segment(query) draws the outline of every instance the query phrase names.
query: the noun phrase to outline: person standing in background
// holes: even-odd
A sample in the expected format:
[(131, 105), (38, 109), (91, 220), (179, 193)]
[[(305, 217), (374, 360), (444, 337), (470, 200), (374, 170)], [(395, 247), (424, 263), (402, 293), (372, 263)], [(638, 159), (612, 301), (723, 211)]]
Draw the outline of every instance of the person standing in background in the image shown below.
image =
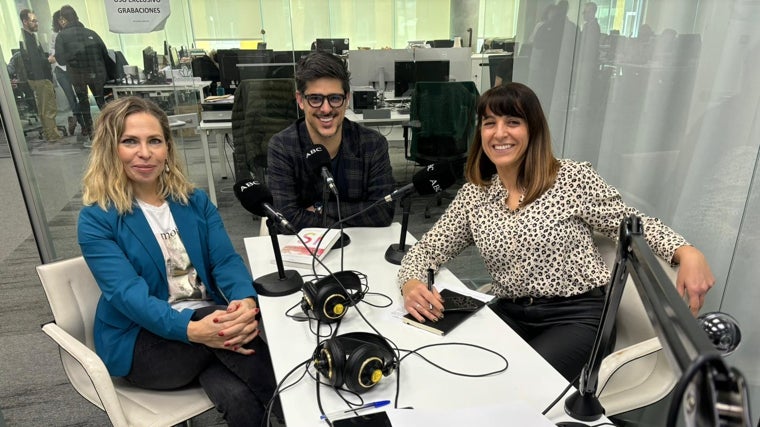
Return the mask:
[(57, 106), (51, 68), (48, 62), (48, 56), (44, 51), (37, 37), (37, 33), (39, 26), (36, 14), (29, 9), (22, 9), (19, 14), (22, 25), (20, 48), (21, 56), (25, 72), (25, 78), (34, 93), (38, 112), (42, 126), (44, 139), (49, 142), (59, 141), (62, 137), (56, 126)]
[(68, 126), (67, 130), (69, 135), (74, 135), (78, 122), (82, 130), (84, 125), (81, 115), (77, 115), (78, 109), (78, 100), (73, 88), (72, 84), (65, 66), (58, 64), (55, 57), (55, 43), (59, 32), (63, 29), (60, 23), (60, 11), (55, 11), (52, 20), (52, 29), (53, 33), (50, 45), (50, 53), (48, 59), (53, 68), (53, 73), (58, 84), (61, 88), (65, 95), (72, 114), (68, 119)]
[[(78, 114), (82, 121), (82, 136), (89, 138), (92, 132), (92, 119), (89, 102), (88, 87), (92, 93), (99, 108), (103, 108), (105, 104), (104, 95), (104, 86), (108, 76), (106, 64), (112, 62), (108, 55), (107, 48), (98, 34), (87, 28), (81, 23), (75, 10), (69, 5), (61, 7), (59, 24), (64, 28), (57, 36), (55, 50), (55, 58), (60, 65), (66, 66), (76, 95), (78, 99)], [(85, 147), (91, 146), (86, 142)]]

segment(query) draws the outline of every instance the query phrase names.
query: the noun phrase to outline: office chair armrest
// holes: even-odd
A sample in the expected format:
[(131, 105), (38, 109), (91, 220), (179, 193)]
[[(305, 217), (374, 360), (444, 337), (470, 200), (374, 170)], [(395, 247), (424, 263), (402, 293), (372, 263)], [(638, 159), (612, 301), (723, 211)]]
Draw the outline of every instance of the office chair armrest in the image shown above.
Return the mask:
[(616, 350), (604, 358), (600, 367), (599, 374), (599, 390), (603, 387), (612, 375), (629, 363), (662, 349), (661, 345), (658, 338), (654, 337), (630, 346)]
[(408, 120), (410, 121), (405, 121), (401, 124), (405, 131), (409, 128), (421, 128), (422, 126), (420, 121), (418, 120)]
[(598, 396), (608, 415), (612, 415), (642, 407), (658, 401), (667, 395), (675, 385), (677, 379), (675, 373), (669, 363), (658, 338), (655, 337), (618, 350), (605, 357), (600, 367), (598, 381)]
[(73, 357), (90, 373), (94, 373), (100, 375), (105, 374), (105, 379), (110, 382), (110, 376), (104, 364), (100, 358), (96, 353), (56, 324), (54, 323), (48, 323), (42, 326), (42, 330), (65, 351)]
[[(68, 366), (62, 357), (62, 361), (67, 376), (77, 392), (97, 406), (109, 413), (109, 417), (113, 420), (114, 415), (119, 413), (122, 418), (121, 405), (115, 390), (112, 379), (102, 360), (96, 353), (56, 324), (52, 322), (42, 325), (42, 330), (64, 351), (74, 359), (81, 367), (89, 378), (72, 378), (81, 373), (78, 369), (71, 370), (76, 365)], [(80, 390), (78, 384), (85, 384), (90, 381), (97, 395), (93, 396), (86, 390)], [(112, 408), (120, 408), (114, 412)]]

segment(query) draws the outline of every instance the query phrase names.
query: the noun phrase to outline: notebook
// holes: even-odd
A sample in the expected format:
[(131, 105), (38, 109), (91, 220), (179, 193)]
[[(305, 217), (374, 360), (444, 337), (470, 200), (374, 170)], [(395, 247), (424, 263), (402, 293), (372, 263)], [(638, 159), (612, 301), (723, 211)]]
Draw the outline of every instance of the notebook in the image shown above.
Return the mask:
[(444, 289), (439, 292), (444, 300), (444, 317), (436, 322), (427, 320), (423, 323), (417, 321), (411, 314), (407, 314), (402, 317), (402, 322), (442, 336), (448, 333), (475, 313), (481, 308), (486, 305), (485, 302), (481, 301), (470, 296), (464, 295), (449, 289)]

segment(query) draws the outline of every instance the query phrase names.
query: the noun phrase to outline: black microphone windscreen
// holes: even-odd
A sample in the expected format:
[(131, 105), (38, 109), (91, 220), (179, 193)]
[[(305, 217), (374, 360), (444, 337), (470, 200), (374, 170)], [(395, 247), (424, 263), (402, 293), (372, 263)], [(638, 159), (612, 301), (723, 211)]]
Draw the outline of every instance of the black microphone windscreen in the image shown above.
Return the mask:
[(273, 204), (273, 196), (266, 186), (252, 179), (244, 179), (237, 182), (234, 188), (234, 192), (241, 205), (248, 211), (260, 217), (265, 217), (266, 215), (264, 204)]
[(416, 191), (421, 195), (425, 195), (437, 193), (453, 185), (456, 180), (456, 176), (453, 167), (450, 163), (430, 164), (415, 174), (412, 178), (412, 182)]
[(329, 171), (331, 164), (330, 156), (325, 147), (320, 144), (314, 144), (314, 146), (307, 151), (305, 155), (305, 159), (307, 166), (314, 174), (319, 175), (321, 171), (322, 167), (327, 167)]

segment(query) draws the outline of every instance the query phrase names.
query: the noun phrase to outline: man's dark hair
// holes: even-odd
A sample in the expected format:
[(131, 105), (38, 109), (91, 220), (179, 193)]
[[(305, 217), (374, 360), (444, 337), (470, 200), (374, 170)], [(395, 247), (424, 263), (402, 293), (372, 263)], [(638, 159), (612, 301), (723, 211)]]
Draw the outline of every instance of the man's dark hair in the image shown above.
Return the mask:
[(33, 11), (27, 8), (23, 8), (19, 13), (20, 20), (23, 22), (29, 19), (29, 15), (33, 13)]
[(69, 5), (63, 5), (60, 10), (62, 19), (63, 18), (70, 23), (75, 23), (79, 22), (79, 19), (77, 14), (73, 7)]
[(337, 79), (341, 81), (344, 93), (350, 92), (350, 73), (345, 62), (339, 57), (330, 53), (315, 51), (305, 56), (302, 56), (297, 65), (295, 76), (298, 92), (305, 93), (307, 83), (322, 78), (330, 78)]

